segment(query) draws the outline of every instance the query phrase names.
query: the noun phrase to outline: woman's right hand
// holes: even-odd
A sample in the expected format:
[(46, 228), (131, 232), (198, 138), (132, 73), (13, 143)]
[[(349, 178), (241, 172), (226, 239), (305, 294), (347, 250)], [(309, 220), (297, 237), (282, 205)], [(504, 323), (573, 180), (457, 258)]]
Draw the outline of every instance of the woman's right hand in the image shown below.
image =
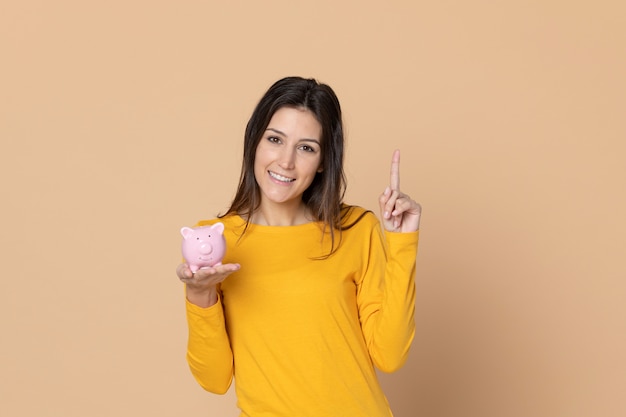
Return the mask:
[(176, 273), (181, 282), (185, 283), (187, 298), (191, 303), (204, 308), (209, 307), (217, 303), (217, 284), (223, 281), (232, 273), (240, 269), (240, 264), (224, 264), (200, 269), (193, 274), (187, 264), (183, 263), (176, 268)]

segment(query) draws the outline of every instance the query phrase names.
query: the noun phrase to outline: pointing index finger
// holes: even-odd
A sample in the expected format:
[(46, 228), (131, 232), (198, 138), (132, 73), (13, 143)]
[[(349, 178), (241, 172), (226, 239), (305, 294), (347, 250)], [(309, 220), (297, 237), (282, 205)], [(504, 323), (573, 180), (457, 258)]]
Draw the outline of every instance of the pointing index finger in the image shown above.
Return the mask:
[(391, 166), (390, 177), (390, 187), (392, 190), (399, 191), (400, 187), (399, 171), (400, 157), (400, 150), (395, 150), (393, 154)]

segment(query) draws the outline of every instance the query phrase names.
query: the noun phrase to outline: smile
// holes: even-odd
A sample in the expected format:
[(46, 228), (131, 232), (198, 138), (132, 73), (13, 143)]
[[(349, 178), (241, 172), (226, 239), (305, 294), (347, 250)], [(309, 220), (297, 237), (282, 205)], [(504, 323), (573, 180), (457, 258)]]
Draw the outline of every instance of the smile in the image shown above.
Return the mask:
[(289, 183), (295, 181), (295, 179), (282, 176), (271, 171), (268, 171), (268, 172), (270, 176), (271, 177), (279, 181)]

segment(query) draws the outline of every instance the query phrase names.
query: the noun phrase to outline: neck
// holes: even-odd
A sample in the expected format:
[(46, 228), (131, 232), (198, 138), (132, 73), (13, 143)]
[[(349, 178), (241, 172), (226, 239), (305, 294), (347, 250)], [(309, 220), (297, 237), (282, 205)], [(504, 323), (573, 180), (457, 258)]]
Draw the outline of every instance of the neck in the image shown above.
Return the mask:
[(293, 226), (307, 223), (311, 221), (311, 216), (309, 215), (307, 207), (301, 201), (288, 207), (284, 204), (280, 204), (270, 206), (263, 204), (253, 213), (250, 219), (252, 223), (261, 225), (274, 226)]

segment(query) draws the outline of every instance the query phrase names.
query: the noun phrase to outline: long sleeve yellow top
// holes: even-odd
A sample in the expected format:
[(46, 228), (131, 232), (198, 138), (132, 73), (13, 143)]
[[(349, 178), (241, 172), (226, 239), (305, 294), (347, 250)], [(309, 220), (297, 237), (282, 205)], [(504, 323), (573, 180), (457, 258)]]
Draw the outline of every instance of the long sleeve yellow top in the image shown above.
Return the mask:
[[(312, 416), (389, 417), (392, 413), (377, 379), (374, 366), (385, 372), (392, 372), (404, 364), (414, 335), (415, 269), (418, 233), (382, 233), (379, 220), (368, 211), (353, 227), (343, 231), (337, 251), (325, 259), (318, 259), (330, 250), (330, 239), (327, 233), (322, 240), (322, 227), (317, 223), (280, 227), (250, 224), (243, 235), (245, 221), (237, 215), (224, 218), (227, 251), (223, 263), (240, 263), (240, 270), (230, 275), (220, 286), (218, 303), (208, 308), (201, 308), (186, 301), (189, 334), (187, 358), (192, 374), (203, 388), (214, 393), (226, 393), (234, 376), (237, 401), (242, 417)], [(347, 223), (364, 213), (363, 209), (354, 207)], [(214, 223), (216, 219), (197, 223), (203, 225)]]

